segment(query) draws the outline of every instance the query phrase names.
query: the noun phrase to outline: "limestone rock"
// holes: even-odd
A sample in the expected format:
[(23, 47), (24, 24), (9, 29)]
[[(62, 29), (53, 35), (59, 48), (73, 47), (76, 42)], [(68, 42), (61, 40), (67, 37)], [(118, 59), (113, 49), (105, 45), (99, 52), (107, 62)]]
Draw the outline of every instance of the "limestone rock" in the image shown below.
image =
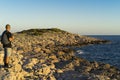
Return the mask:
[(33, 59), (30, 59), (29, 63), (25, 66), (26, 70), (28, 68), (32, 70), (32, 67), (37, 63), (38, 63), (39, 60), (35, 58), (31, 58)]
[(57, 73), (63, 73), (63, 72), (60, 68), (59, 70), (58, 68)]
[(102, 67), (104, 67), (104, 69), (109, 69), (110, 68), (110, 64), (106, 64)]
[(37, 74), (41, 75), (45, 75), (45, 76), (49, 74), (51, 72), (50, 67), (45, 64), (43, 66), (42, 64), (41, 70), (40, 68), (37, 72)]
[(56, 54), (60, 55), (64, 55), (65, 53), (61, 51), (60, 51)]
[(37, 53), (41, 51), (41, 50), (40, 46), (39, 48), (35, 48), (33, 51)]

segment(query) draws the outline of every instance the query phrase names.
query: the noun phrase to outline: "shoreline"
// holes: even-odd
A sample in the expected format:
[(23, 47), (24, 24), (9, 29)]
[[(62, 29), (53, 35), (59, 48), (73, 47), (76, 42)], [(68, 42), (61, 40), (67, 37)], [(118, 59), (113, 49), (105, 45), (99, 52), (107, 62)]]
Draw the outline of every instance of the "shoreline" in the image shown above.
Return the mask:
[[(84, 36), (81, 36), (79, 35), (66, 32), (59, 29), (49, 29), (41, 31), (43, 32), (42, 34), (38, 32), (39, 30), (32, 29), (32, 30), (25, 31), (21, 33), (17, 33), (13, 35), (15, 35), (15, 40), (13, 43), (13, 49), (14, 55), (13, 53), (11, 60), (11, 65), (12, 63), (13, 67), (7, 70), (3, 69), (5, 68), (0, 68), (4, 74), (5, 72), (8, 77), (7, 77), (1, 74), (3, 76), (2, 79), (10, 79), (14, 78), (16, 80), (20, 80), (20, 79), (24, 80), (28, 79), (35, 80), (33, 79), (52, 80), (76, 80), (85, 80), (89, 79), (93, 80), (112, 79), (120, 79), (120, 70), (108, 64), (101, 63), (95, 62), (97, 61), (91, 62), (82, 58), (76, 57), (73, 49), (67, 48), (67, 46), (75, 45), (80, 46), (84, 44), (84, 45), (93, 44), (102, 44), (108, 42), (107, 40), (101, 40)], [(29, 35), (28, 33), (29, 31)]]

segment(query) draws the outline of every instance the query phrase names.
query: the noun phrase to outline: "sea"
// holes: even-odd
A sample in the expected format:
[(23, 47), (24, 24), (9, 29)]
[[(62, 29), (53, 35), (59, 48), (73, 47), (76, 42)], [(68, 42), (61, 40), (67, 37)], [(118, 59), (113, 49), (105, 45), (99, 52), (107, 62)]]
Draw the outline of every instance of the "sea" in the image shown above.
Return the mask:
[(116, 68), (120, 69), (120, 35), (108, 35), (110, 36), (106, 35), (108, 36), (102, 35), (90, 35), (88, 36), (100, 39), (109, 40), (111, 41), (111, 43), (103, 44), (90, 45), (81, 47), (79, 48), (75, 48), (76, 51), (78, 56), (79, 56), (90, 61), (97, 61), (99, 62), (111, 64), (113, 66), (118, 67)]

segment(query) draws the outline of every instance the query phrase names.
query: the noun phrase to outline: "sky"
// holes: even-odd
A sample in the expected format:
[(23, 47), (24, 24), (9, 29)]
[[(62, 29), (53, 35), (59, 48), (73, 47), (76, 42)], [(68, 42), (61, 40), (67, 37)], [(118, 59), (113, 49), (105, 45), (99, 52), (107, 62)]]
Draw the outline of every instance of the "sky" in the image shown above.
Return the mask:
[(84, 35), (120, 35), (120, 0), (0, 0), (0, 33), (2, 33), (6, 24), (10, 24), (12, 28), (12, 30), (10, 31), (15, 32), (33, 28), (59, 28), (70, 32), (79, 34)]

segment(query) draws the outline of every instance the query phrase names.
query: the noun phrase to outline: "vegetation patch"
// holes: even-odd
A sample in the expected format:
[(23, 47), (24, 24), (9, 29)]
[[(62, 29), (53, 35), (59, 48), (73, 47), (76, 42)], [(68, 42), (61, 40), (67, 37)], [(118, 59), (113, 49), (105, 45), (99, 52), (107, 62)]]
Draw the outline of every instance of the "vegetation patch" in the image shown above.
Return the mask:
[(39, 35), (43, 35), (41, 34), (46, 33), (58, 32), (65, 33), (66, 31), (56, 28), (52, 28), (48, 29), (34, 29), (24, 30), (20, 32), (17, 33), (22, 33), (30, 35), (37, 35), (35, 36)]

